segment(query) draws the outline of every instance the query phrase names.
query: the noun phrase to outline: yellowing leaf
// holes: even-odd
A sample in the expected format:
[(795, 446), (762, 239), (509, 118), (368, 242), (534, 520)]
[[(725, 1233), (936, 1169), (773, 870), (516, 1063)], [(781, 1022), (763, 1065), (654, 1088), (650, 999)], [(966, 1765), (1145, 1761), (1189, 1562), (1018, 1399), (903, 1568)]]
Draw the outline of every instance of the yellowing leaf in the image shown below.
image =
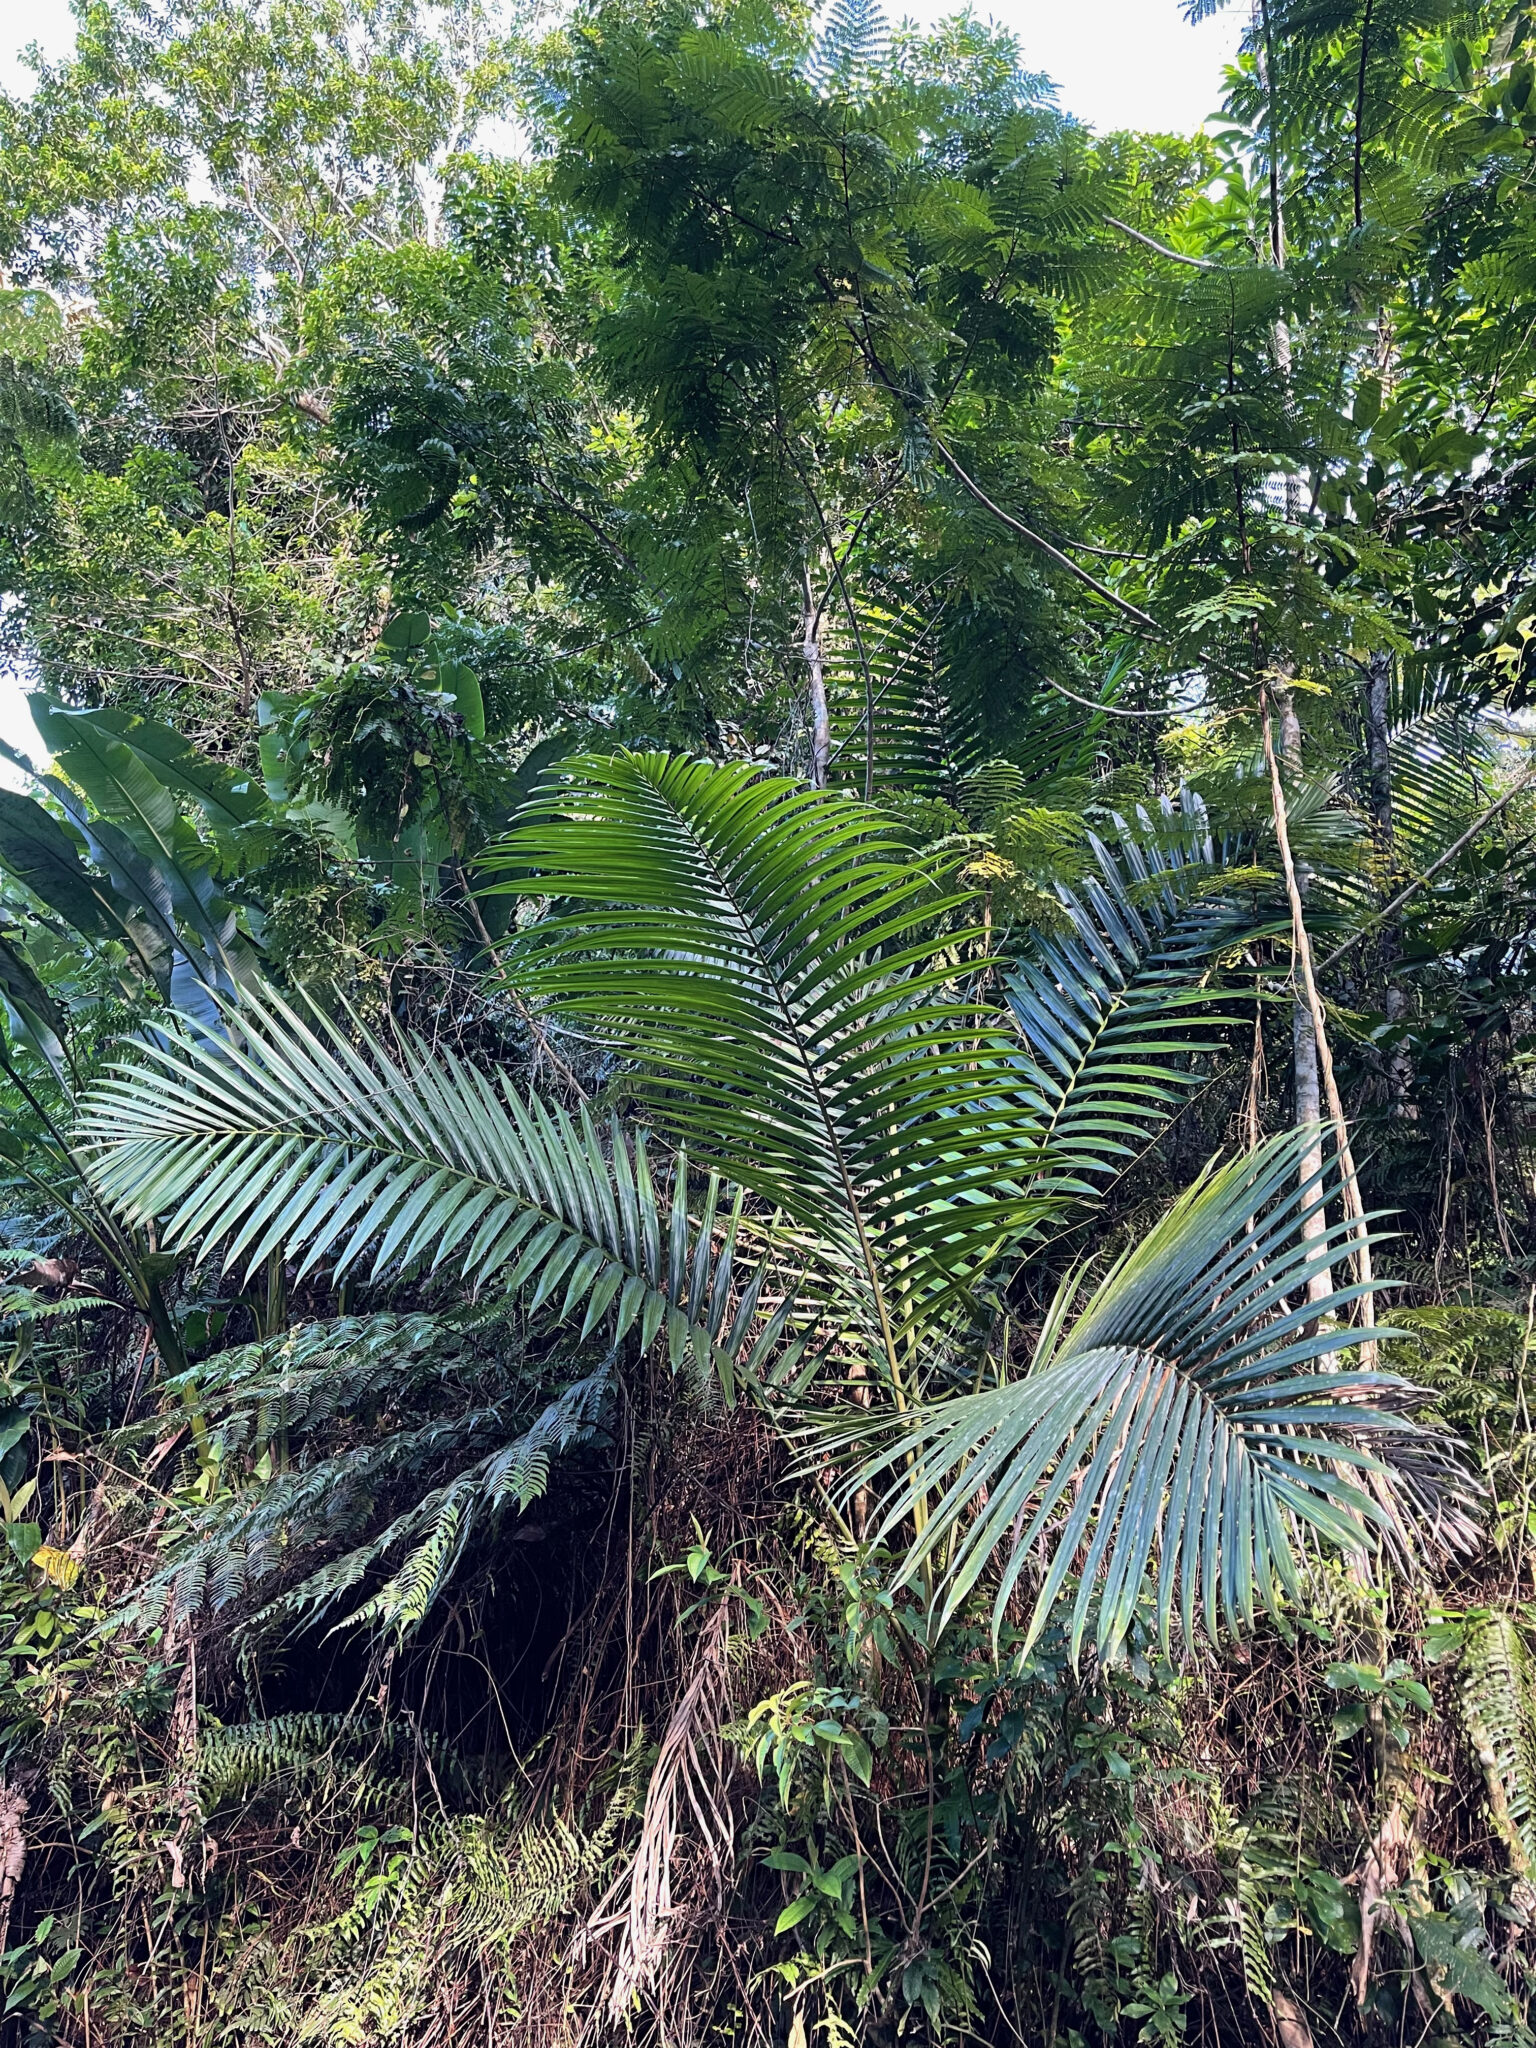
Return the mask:
[(82, 1567), (81, 1560), (68, 1551), (44, 1544), (34, 1550), (30, 1562), (41, 1570), (51, 1583), (63, 1589), (71, 1587), (79, 1577)]

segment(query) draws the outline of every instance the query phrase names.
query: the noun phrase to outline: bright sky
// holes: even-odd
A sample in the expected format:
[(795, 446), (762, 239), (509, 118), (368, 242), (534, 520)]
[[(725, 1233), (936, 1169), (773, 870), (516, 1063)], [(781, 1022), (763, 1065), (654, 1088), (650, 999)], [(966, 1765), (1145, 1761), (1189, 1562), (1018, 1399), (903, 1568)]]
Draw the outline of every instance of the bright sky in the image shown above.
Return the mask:
[[(1054, 79), (1062, 107), (1097, 129), (1132, 128), (1188, 133), (1198, 127), (1218, 105), (1223, 67), (1234, 57), (1246, 10), (1235, 2), (1193, 29), (1183, 22), (1180, 0), (1004, 0), (977, 0), (977, 11), (1009, 27), (1019, 36), (1025, 65)], [(0, 87), (13, 94), (29, 91), (33, 75), (14, 52), (35, 41), (49, 60), (66, 56), (73, 46), (75, 23), (67, 0), (11, 0), (0, 33)], [(40, 756), (23, 701), (21, 678), (0, 671), (0, 732)], [(928, 21), (953, 12), (958, 0), (887, 0), (888, 11)], [(0, 786), (16, 779), (6, 763), (0, 762)]]
[[(1184, 25), (1179, 0), (975, 0), (977, 14), (994, 18), (1017, 33), (1028, 68), (1048, 74), (1059, 86), (1062, 106), (1097, 129), (1133, 127), (1180, 132), (1197, 128), (1218, 103), (1222, 67), (1233, 55), (1247, 10), (1234, 0), (1196, 29)], [(74, 22), (67, 0), (11, 0), (0, 28), (0, 86), (11, 93), (28, 90), (32, 76), (13, 53), (35, 40), (48, 58), (63, 56), (73, 46)], [(886, 0), (892, 19), (908, 12), (924, 22), (955, 11), (959, 0)]]

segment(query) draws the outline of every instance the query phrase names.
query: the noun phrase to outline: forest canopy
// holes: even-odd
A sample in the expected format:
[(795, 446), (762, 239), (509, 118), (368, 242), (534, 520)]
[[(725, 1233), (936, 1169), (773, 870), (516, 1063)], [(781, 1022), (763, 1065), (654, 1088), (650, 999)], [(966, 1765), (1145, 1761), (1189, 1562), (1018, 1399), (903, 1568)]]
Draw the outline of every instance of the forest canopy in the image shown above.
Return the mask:
[(1536, 1444), (1527, 1381), (1536, 1325), (1536, 726), (1536, 11), (1520, 0), (1258, 0), (1207, 133), (1094, 132), (1067, 113), (1014, 36), (968, 12), (923, 30), (863, 0), (586, 0), (558, 18), (457, 0), (76, 0), (77, 48), (0, 106), (0, 657), (25, 684), (35, 738), (7, 729), (0, 803), (0, 2036), (21, 2048), (237, 2044), (1100, 2048), (1533, 2046), (1536, 1888)]

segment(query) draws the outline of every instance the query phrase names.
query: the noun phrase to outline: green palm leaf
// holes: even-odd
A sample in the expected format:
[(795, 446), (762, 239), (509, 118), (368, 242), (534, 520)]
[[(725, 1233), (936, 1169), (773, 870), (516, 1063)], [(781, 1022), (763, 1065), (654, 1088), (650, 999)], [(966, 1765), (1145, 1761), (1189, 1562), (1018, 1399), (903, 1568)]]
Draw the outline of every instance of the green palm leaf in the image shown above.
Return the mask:
[[(829, 604), (823, 623), (823, 669), (833, 740), (830, 769), (834, 782), (862, 789), (868, 764), (872, 761), (874, 789), (940, 796), (977, 765), (982, 753), (974, 707), (955, 703), (940, 644), (943, 604), (930, 610), (909, 605), (898, 612), (854, 600), (857, 637), (842, 606)], [(867, 724), (870, 709), (874, 714), (872, 747)]]
[[(994, 1562), (1000, 1563), (992, 1620), (998, 1629), (1030, 1557), (1049, 1552), (1030, 1627), (1032, 1641), (1075, 1572), (1071, 1637), (1076, 1655), (1097, 1606), (1094, 1643), (1108, 1657), (1123, 1643), (1150, 1572), (1164, 1649), (1177, 1613), (1183, 1640), (1252, 1623), (1256, 1599), (1271, 1609), (1299, 1589), (1297, 1542), (1317, 1538), (1356, 1551), (1381, 1531), (1396, 1532), (1436, 1477), (1454, 1509), (1470, 1485), (1430, 1456), (1439, 1440), (1402, 1417), (1415, 1391), (1391, 1375), (1319, 1368), (1358, 1337), (1337, 1318), (1362, 1289), (1342, 1289), (1316, 1305), (1304, 1298), (1308, 1274), (1338, 1255), (1346, 1225), (1306, 1242), (1299, 1224), (1325, 1200), (1322, 1186), (1295, 1187), (1298, 1163), (1316, 1131), (1287, 1133), (1196, 1184), (1105, 1277), (1064, 1340), (1053, 1337), (1065, 1316), (1054, 1313), (1031, 1372), (1022, 1380), (928, 1406), (905, 1419), (847, 1481), (850, 1492), (906, 1465), (884, 1504), (879, 1534), (888, 1536), (921, 1501), (935, 1502), (904, 1566), (904, 1576), (943, 1562), (940, 1592), (946, 1621)], [(1412, 1482), (1394, 1501), (1387, 1468), (1366, 1446), (1374, 1438), (1384, 1450), (1407, 1445)]]
[(1464, 676), (1432, 671), (1426, 675), (1409, 675), (1394, 683), (1389, 734), (1393, 835), (1400, 857), (1411, 867), (1423, 867), (1445, 848), (1487, 802), (1500, 767), (1498, 727), (1485, 702), (1467, 690)]
[(1126, 833), (1114, 852), (1092, 834), (1087, 841), (1099, 870), (1074, 889), (1056, 890), (1074, 928), (1068, 936), (1037, 938), (1030, 956), (1008, 976), (1006, 995), (1027, 1049), (1023, 1065), (1045, 1137), (1064, 1168), (1051, 1184), (1084, 1195), (1123, 1165), (1202, 1077), (1177, 1060), (1215, 1050), (1209, 1026), (1223, 1022), (1208, 986), (1214, 957), (1241, 926), (1231, 902), (1199, 891), (1220, 873), (1201, 818), (1182, 822), (1165, 809), (1161, 832)]
[[(686, 1210), (686, 1168), (678, 1162), (670, 1208), (653, 1183), (644, 1139), (629, 1143), (616, 1129), (606, 1150), (590, 1118), (522, 1098), (454, 1057), (410, 1040), (403, 1063), (362, 1030), (356, 1045), (322, 1017), (311, 1026), (271, 992), (234, 1012), (239, 1044), (176, 1027), (132, 1064), (122, 1063), (86, 1099), (78, 1128), (88, 1167), (102, 1196), (135, 1223), (161, 1218), (168, 1247), (225, 1244), (224, 1263), (257, 1265), (279, 1246), (298, 1259), (300, 1273), (331, 1257), (339, 1274), (371, 1252), (371, 1268), (454, 1265), (481, 1283), (497, 1274), (570, 1320), (581, 1310), (583, 1336), (612, 1310), (616, 1342), (638, 1325), (647, 1347), (665, 1322), (675, 1364), (688, 1347), (731, 1386), (732, 1367), (747, 1351), (767, 1267), (759, 1264), (737, 1294), (735, 1267), (741, 1202), (715, 1243), (719, 1185), (713, 1178), (696, 1232)], [(755, 1365), (777, 1341), (789, 1318), (787, 1302), (749, 1350)]]
[(518, 966), (523, 985), (572, 1017), (591, 1019), (639, 1069), (631, 1084), (663, 1129), (813, 1233), (825, 1258), (862, 1283), (890, 1355), (895, 1333), (916, 1327), (917, 1312), (1051, 1206), (1028, 1182), (1043, 1164), (1036, 1111), (1017, 1086), (1016, 1047), (993, 1012), (954, 993), (955, 966), (932, 935), (939, 911), (929, 874), (910, 859), (878, 814), (847, 798), (739, 766), (720, 767), (683, 757), (624, 754), (578, 760), (533, 799), (530, 819), (503, 842), (492, 865), (519, 876), (508, 886), (554, 898), (563, 911), (533, 928)]

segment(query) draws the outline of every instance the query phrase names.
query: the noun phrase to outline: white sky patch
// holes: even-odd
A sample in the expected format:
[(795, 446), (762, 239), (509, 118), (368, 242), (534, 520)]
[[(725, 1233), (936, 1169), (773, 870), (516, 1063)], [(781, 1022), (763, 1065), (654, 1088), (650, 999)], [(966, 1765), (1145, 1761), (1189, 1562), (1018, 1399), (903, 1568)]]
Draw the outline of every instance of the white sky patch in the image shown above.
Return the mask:
[[(32, 680), (10, 667), (0, 667), (0, 736), (42, 771), (51, 765), (51, 758), (32, 720), (25, 695)], [(29, 778), (10, 761), (0, 755), (0, 788), (30, 792), (33, 786)]]
[[(1180, 0), (995, 0), (975, 10), (1017, 36), (1024, 65), (1053, 79), (1061, 108), (1100, 132), (1125, 129), (1191, 134), (1207, 123), (1219, 109), (1224, 68), (1234, 61), (1249, 10), (1233, 1), (1194, 28), (1184, 22)], [(955, 11), (952, 4), (935, 4), (935, 0), (908, 0), (902, 11), (926, 23)]]
[[(1018, 36), (1026, 68), (1046, 73), (1057, 84), (1061, 106), (1096, 129), (1139, 128), (1162, 132), (1193, 132), (1214, 113), (1220, 98), (1223, 67), (1233, 59), (1248, 10), (1234, 1), (1194, 29), (1183, 22), (1180, 0), (1017, 0), (994, 0), (975, 9), (980, 17), (994, 20)], [(67, 0), (11, 0), (0, 26), (0, 87), (12, 95), (29, 93), (34, 77), (17, 52), (35, 41), (46, 59), (57, 62), (74, 48), (75, 22)], [(957, 11), (955, 0), (888, 0), (889, 15), (929, 23)]]

